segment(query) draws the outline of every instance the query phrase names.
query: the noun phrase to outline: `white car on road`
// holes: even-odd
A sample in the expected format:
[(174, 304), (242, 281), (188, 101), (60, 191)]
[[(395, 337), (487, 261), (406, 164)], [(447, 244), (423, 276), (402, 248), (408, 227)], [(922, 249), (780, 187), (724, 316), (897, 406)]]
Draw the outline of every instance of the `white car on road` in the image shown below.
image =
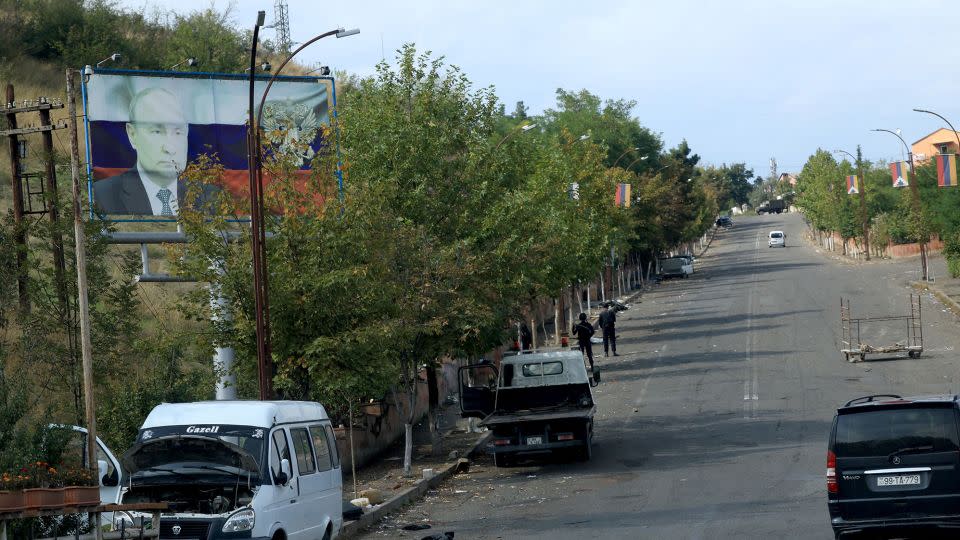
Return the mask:
[(785, 240), (786, 234), (782, 231), (777, 230), (769, 232), (768, 247), (785, 247)]

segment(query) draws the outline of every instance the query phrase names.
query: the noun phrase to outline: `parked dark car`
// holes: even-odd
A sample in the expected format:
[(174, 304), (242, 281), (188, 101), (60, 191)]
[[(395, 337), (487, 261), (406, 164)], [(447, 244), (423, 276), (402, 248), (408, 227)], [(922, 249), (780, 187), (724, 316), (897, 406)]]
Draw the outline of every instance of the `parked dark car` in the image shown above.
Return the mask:
[(861, 533), (876, 537), (891, 537), (927, 538), (937, 530), (953, 530), (954, 537), (960, 529), (960, 448), (958, 395), (904, 398), (894, 395), (872, 395), (852, 400), (837, 410), (829, 437), (826, 478), (829, 514), (836, 538), (858, 538)]
[(731, 217), (727, 216), (722, 216), (717, 219), (715, 223), (716, 227), (721, 227), (728, 228), (733, 226), (733, 221)]

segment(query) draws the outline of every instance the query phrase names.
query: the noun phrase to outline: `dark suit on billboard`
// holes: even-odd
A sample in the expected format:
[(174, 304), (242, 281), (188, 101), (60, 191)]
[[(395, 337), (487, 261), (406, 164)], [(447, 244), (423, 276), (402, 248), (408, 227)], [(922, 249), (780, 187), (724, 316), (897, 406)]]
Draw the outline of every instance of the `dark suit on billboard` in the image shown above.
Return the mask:
[[(115, 214), (154, 215), (150, 199), (145, 189), (137, 168), (133, 167), (121, 174), (94, 182), (93, 186), (95, 207), (103, 214)], [(195, 204), (199, 205), (209, 200), (221, 190), (214, 185), (204, 184), (202, 192)], [(183, 201), (186, 194), (186, 184), (182, 181), (177, 181), (177, 201)]]

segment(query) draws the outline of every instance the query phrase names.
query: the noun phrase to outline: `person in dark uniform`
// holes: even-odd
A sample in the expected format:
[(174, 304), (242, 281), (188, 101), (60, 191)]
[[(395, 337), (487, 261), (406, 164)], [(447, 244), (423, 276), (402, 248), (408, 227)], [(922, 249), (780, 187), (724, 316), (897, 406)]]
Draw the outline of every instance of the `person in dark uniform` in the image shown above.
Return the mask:
[(594, 361), (592, 351), (592, 345), (590, 340), (595, 331), (592, 325), (587, 321), (587, 317), (585, 313), (579, 313), (579, 322), (573, 326), (572, 331), (573, 335), (577, 338), (580, 351), (587, 355), (592, 371), (594, 368)]
[(612, 348), (613, 356), (619, 356), (616, 351), (615, 323), (616, 319), (615, 311), (607, 304), (599, 316), (598, 325), (602, 330), (604, 350), (605, 357), (609, 356), (609, 352)]

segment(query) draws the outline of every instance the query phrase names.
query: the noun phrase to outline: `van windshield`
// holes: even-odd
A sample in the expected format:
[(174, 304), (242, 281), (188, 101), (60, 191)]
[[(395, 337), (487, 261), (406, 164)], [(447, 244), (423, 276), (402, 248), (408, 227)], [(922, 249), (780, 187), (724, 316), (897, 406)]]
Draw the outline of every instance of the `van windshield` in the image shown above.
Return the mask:
[[(258, 471), (263, 469), (265, 450), (264, 440), (268, 429), (254, 426), (193, 424), (195, 425), (188, 425), (153, 427), (141, 429), (138, 435), (137, 443), (146, 443), (154, 439), (179, 435), (208, 438), (238, 447), (250, 455), (256, 463)], [(216, 453), (211, 453), (205, 461), (216, 460)], [(177, 456), (171, 455), (169, 459), (174, 460)]]
[(906, 408), (894, 410), (880, 410), (848, 414), (841, 414), (838, 418), (835, 445), (835, 453), (837, 457), (867, 457), (886, 456), (909, 449), (921, 448), (928, 452), (958, 451), (958, 437), (956, 421), (953, 410), (949, 408)]
[(771, 239), (772, 238), (782, 238), (783, 236), (783, 234), (779, 232), (774, 232), (770, 234)]

